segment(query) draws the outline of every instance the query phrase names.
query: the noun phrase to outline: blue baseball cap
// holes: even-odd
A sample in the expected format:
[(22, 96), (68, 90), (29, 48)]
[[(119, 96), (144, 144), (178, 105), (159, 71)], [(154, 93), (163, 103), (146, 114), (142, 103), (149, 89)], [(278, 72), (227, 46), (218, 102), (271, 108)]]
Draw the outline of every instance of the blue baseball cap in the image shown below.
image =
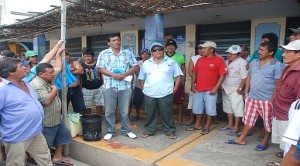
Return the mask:
[(150, 54), (151, 53), (149, 49), (145, 48), (141, 51), (141, 55), (143, 53), (149, 53)]
[(25, 67), (29, 65), (30, 61), (26, 61), (25, 59), (17, 58), (18, 59), (21, 61), (23, 67), (24, 66)]

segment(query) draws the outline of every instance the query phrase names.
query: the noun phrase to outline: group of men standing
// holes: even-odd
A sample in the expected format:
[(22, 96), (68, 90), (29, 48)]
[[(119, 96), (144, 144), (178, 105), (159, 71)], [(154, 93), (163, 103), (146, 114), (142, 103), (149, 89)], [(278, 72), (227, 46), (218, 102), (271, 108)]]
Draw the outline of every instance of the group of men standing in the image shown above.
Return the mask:
[[(245, 145), (248, 133), (254, 125), (258, 116), (262, 116), (266, 133), (263, 140), (255, 149), (259, 151), (267, 150), (271, 130), (274, 136), (271, 140), (275, 143), (280, 143), (284, 132), (288, 125), (288, 109), (293, 102), (300, 98), (299, 84), (300, 46), (300, 40), (295, 40), (286, 45), (282, 45), (283, 51), (283, 62), (288, 66), (284, 67), (281, 62), (274, 58), (277, 48), (277, 42), (271, 41), (262, 41), (258, 51), (258, 59), (254, 59), (250, 64), (248, 71), (247, 62), (238, 55), (243, 49), (235, 44), (228, 49), (228, 60), (226, 61), (215, 53), (217, 46), (215, 42), (207, 41), (197, 47), (200, 55), (191, 57), (192, 65), (189, 65), (189, 73), (192, 77), (191, 88), (193, 95), (193, 103), (189, 106), (196, 117), (196, 124), (188, 130), (201, 130), (201, 134), (208, 134), (213, 118), (216, 114), (217, 91), (221, 86), (223, 90), (223, 103), (224, 111), (228, 114), (229, 125), (220, 130), (230, 130), (229, 134), (236, 135), (239, 131), (239, 121), (242, 116), (245, 127), (238, 140), (227, 140), (226, 144)], [(109, 48), (100, 52), (97, 62), (94, 58), (94, 52), (90, 49), (86, 49), (83, 53), (83, 61), (80, 65), (71, 61), (67, 54), (67, 69), (74, 75), (85, 75), (81, 79), (83, 91), (79, 92), (80, 88), (78, 79), (70, 74), (67, 80), (69, 100), (80, 108), (78, 112), (82, 113), (90, 110), (93, 101), (96, 105), (97, 113), (101, 113), (101, 106), (105, 106), (105, 114), (107, 134), (102, 139), (109, 140), (116, 136), (115, 113), (118, 105), (121, 116), (121, 133), (132, 139), (138, 138), (130, 129), (128, 113), (132, 94), (132, 75), (137, 72), (140, 85), (145, 97), (145, 107), (147, 111), (147, 117), (141, 137), (146, 138), (155, 134), (157, 124), (161, 115), (163, 130), (170, 139), (176, 139), (176, 129), (173, 117), (173, 103), (177, 104), (178, 112), (178, 126), (183, 124), (182, 118), (186, 72), (184, 56), (176, 52), (177, 44), (175, 40), (169, 39), (164, 47), (161, 43), (152, 43), (150, 50), (152, 56), (139, 67), (135, 57), (131, 51), (121, 49), (121, 37), (117, 34), (109, 35), (107, 42)], [(31, 66), (31, 73), (27, 68), (28, 63), (21, 63), (21, 59), (9, 58), (0, 61), (0, 76), (3, 80), (0, 84), (0, 97), (1, 123), (0, 127), (1, 139), (4, 143), (7, 155), (7, 165), (24, 165), (25, 159), (25, 152), (28, 152), (38, 165), (44, 165), (61, 164), (72, 165), (71, 161), (62, 157), (63, 146), (72, 142), (70, 133), (61, 118), (61, 103), (58, 93), (59, 79), (54, 86), (53, 82), (61, 71), (62, 62), (60, 56), (64, 50), (60, 47), (64, 41), (59, 41), (56, 45), (45, 57), (42, 61)], [(75, 98), (70, 97), (75, 93), (83, 96), (84, 105)], [(53, 57), (57, 57), (54, 67), (48, 63)], [(51, 160), (49, 148), (55, 147), (54, 155)], [(207, 119), (202, 127), (203, 114), (207, 114)], [(243, 102), (243, 89), (245, 98), (245, 112)]]

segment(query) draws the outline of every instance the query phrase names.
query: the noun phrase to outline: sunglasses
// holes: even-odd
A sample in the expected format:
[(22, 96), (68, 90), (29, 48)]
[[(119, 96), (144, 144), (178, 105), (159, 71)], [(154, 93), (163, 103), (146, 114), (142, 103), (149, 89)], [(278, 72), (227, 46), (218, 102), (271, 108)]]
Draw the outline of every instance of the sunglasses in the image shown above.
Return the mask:
[(151, 50), (151, 52), (162, 51), (165, 49), (162, 47), (153, 47)]

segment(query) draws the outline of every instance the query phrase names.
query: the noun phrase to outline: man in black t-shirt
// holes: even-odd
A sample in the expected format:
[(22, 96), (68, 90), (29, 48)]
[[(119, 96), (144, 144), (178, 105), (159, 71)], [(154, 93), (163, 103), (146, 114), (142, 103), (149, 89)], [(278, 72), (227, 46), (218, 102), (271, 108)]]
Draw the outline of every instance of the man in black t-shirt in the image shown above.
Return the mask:
[(86, 109), (86, 114), (91, 114), (91, 108), (93, 103), (95, 103), (96, 107), (97, 114), (100, 115), (102, 111), (102, 107), (104, 106), (104, 102), (101, 85), (102, 87), (102, 82), (101, 75), (96, 67), (96, 61), (94, 57), (94, 53), (92, 49), (87, 48), (83, 51), (83, 55), (84, 63), (81, 64), (84, 70), (84, 74), (81, 75), (82, 89), (85, 104), (87, 111)]

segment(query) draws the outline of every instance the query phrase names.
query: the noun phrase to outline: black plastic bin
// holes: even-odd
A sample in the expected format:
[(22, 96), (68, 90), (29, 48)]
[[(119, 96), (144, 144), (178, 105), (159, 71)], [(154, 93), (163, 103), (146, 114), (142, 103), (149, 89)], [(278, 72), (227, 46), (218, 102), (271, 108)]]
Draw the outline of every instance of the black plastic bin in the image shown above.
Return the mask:
[(82, 117), (81, 115), (82, 128), (82, 132), (83, 140), (86, 141), (99, 141), (101, 139), (102, 135), (102, 124), (102, 117), (98, 115), (83, 115)]

